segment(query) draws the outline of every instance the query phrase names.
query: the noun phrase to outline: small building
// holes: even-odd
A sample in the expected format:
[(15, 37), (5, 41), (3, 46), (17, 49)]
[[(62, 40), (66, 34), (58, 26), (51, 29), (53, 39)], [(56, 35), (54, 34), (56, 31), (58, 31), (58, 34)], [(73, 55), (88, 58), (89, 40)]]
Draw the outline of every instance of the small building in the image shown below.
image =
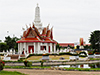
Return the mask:
[(59, 43), (59, 46), (66, 47), (67, 48), (69, 46), (74, 47), (74, 43)]
[(40, 8), (38, 7), (38, 3), (37, 6), (35, 10), (36, 11), (35, 14), (35, 19), (33, 24), (31, 28), (31, 26), (25, 30), (24, 30), (22, 38), (18, 41), (17, 40), (18, 46), (18, 53), (21, 54), (43, 54), (44, 52), (47, 53), (55, 53), (56, 51), (56, 46), (57, 42), (54, 40), (53, 39), (53, 31), (52, 33), (53, 29), (54, 28), (49, 29), (49, 25), (46, 27), (42, 27), (42, 24), (40, 18)]

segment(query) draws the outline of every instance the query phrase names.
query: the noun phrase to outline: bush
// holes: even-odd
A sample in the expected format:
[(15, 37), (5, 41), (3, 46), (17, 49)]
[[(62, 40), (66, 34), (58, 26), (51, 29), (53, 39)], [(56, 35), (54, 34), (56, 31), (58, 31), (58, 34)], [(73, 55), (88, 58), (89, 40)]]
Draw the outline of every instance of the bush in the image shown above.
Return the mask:
[(41, 67), (43, 67), (43, 61), (41, 61)]
[(5, 61), (4, 63), (1, 59), (0, 61), (0, 71), (3, 70), (4, 65), (5, 67)]
[(42, 56), (49, 56), (49, 54), (42, 54)]
[(24, 61), (24, 65), (27, 67), (28, 67), (32, 66), (32, 62), (26, 61)]
[[(81, 57), (87, 57), (87, 56), (86, 52), (80, 52), (79, 55)], [(86, 55), (81, 55), (81, 54), (85, 54)]]
[(88, 55), (94, 55), (94, 52), (92, 51), (88, 51)]
[(26, 58), (21, 58), (17, 61), (20, 62), (24, 62), (22, 61)]
[(95, 64), (89, 64), (89, 67), (94, 68), (95, 68)]
[(100, 54), (100, 52), (95, 52), (95, 54)]
[(63, 53), (59, 53), (59, 55), (72, 55), (77, 56), (79, 54), (73, 54), (69, 52), (64, 53), (66, 52), (61, 52)]
[(53, 53), (51, 54), (48, 55), (58, 55), (60, 54), (56, 54)]

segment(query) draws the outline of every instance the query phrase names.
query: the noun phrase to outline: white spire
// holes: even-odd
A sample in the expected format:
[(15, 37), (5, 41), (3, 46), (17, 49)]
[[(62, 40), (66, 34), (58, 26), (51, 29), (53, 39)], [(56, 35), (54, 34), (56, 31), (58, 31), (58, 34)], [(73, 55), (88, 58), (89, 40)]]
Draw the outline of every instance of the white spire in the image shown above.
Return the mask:
[(37, 6), (38, 8), (38, 4), (37, 2)]
[[(42, 27), (42, 24), (40, 18), (40, 9), (38, 5), (38, 4), (37, 2), (37, 7), (35, 9), (35, 14), (34, 25), (39, 29), (43, 28)], [(41, 31), (40, 29), (39, 32)]]

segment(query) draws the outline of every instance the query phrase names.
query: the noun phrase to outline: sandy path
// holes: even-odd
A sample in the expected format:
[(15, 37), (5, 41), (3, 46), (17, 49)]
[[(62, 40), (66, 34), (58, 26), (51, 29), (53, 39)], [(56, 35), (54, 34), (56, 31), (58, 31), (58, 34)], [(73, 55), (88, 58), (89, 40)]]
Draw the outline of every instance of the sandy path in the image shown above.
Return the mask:
[(27, 69), (3, 69), (6, 71), (16, 71), (30, 75), (100, 75), (100, 72), (95, 72), (93, 71), (94, 72), (90, 71), (92, 72), (84, 71), (68, 71), (54, 70), (41, 70)]

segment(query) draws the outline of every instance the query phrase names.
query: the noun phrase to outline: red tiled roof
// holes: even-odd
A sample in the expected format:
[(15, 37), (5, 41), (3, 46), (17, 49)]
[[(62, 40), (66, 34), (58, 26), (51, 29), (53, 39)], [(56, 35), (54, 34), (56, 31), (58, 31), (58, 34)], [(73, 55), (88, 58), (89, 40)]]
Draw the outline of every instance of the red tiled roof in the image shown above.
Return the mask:
[(21, 40), (17, 41), (17, 43), (24, 42), (38, 42), (42, 41), (37, 38), (22, 38)]
[(68, 45), (73, 47), (74, 45), (74, 43), (59, 43), (59, 45), (63, 47), (67, 47)]
[(84, 44), (84, 46), (88, 45), (89, 46), (92, 44)]
[[(37, 28), (33, 25), (34, 26), (27, 29), (27, 30), (23, 32), (23, 38), (22, 36), (21, 40), (17, 41), (17, 43), (30, 42), (39, 42), (52, 43), (57, 43), (57, 42), (53, 40), (52, 29), (51, 30), (47, 30), (47, 28), (44, 28), (42, 34), (39, 33)], [(48, 29), (49, 29), (49, 28), (48, 27)]]

